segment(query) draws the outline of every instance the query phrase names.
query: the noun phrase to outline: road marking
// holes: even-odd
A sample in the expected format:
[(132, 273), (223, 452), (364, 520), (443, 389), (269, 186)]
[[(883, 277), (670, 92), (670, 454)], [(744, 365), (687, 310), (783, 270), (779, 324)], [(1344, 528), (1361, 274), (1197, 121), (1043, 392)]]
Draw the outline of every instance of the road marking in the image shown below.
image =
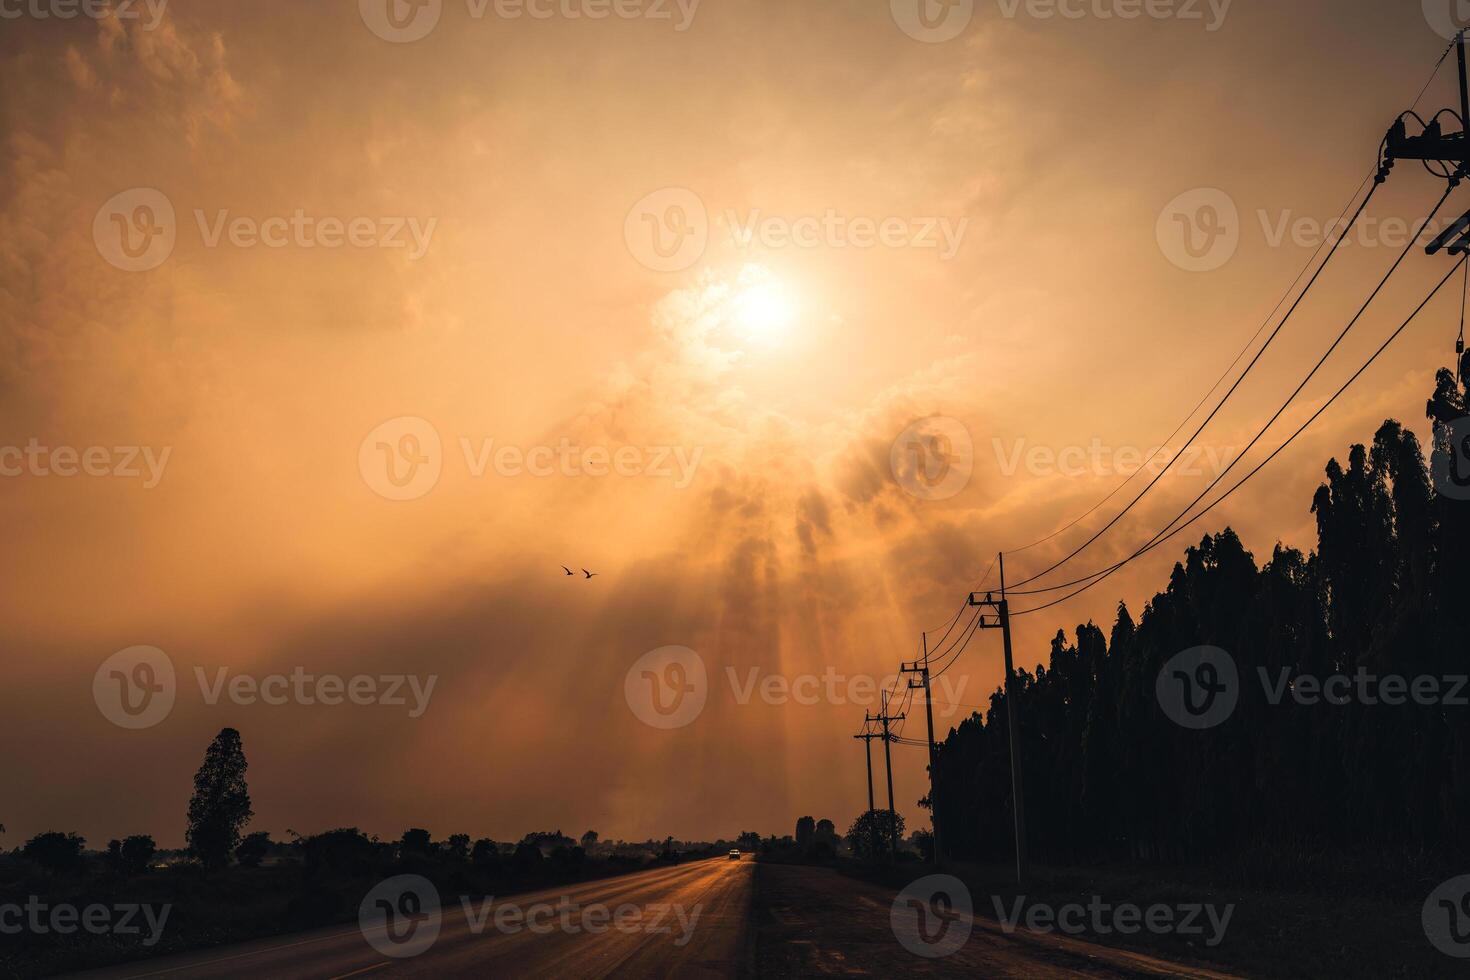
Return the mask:
[(380, 963), (366, 967), (347, 973), (336, 975), (328, 980), (345, 980), (347, 978), (356, 976), (391, 965), (391, 961), (385, 961)]

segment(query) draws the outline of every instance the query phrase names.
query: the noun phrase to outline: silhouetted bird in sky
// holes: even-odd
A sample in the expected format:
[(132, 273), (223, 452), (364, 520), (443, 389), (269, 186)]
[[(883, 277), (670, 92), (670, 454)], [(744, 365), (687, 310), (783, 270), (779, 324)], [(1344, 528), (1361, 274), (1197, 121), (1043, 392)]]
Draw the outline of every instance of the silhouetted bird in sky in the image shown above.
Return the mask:
[(571, 576), (575, 574), (572, 570), (563, 565), (564, 566), (560, 566), (564, 569), (566, 575)]
[(589, 579), (600, 573), (593, 573), (583, 568), (582, 570), (586, 578)]

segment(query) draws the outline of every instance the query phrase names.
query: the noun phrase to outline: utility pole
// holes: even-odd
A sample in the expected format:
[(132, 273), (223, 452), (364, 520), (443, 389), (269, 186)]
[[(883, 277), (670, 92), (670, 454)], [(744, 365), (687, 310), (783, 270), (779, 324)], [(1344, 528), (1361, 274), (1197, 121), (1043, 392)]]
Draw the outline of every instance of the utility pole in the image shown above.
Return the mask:
[(881, 720), (883, 728), (883, 738), (887, 784), (888, 811), (890, 815), (890, 855), (896, 858), (897, 838), (892, 779), (890, 742), (891, 738), (889, 726), (891, 719), (888, 713), (888, 695), (885, 691), (882, 697), (882, 709)]
[(1470, 146), (1463, 127), (1470, 126), (1470, 85), (1467, 81), (1466, 32), (1461, 30), (1454, 41), (1457, 50), (1459, 71), (1461, 132), (1443, 133), (1439, 122), (1440, 114), (1436, 114), (1420, 135), (1408, 136), (1404, 117), (1410, 113), (1401, 114), (1387, 133), (1381, 178), (1385, 178), (1397, 159), (1410, 159), (1457, 162), (1462, 170), (1470, 159)]
[(935, 786), (936, 752), (930, 686), (929, 655), (927, 644), (927, 634), (922, 634), (923, 650), (923, 659), (912, 664), (905, 663), (901, 664), (901, 674), (917, 673), (921, 678), (917, 681), (912, 679), (908, 680), (908, 688), (913, 689), (922, 688), (924, 693), (927, 727), (928, 753), (928, 763), (930, 782), (931, 823), (933, 830), (933, 840), (934, 862), (937, 870), (941, 865), (940, 831)]
[[(853, 737), (864, 741), (867, 770), (868, 812), (872, 813), (876, 810), (874, 796), (871, 751), (871, 740), (880, 737), (878, 733), (868, 731), (868, 725), (873, 719), (871, 715), (865, 712), (865, 720), (863, 732)], [(877, 851), (876, 824), (872, 830), (872, 850), (875, 857)]]
[(1003, 645), (1006, 676), (1006, 706), (1010, 752), (1017, 883), (1024, 882), (1026, 871), (1026, 845), (1023, 789), (1018, 734), (1018, 692), (1013, 664), (1012, 645), (1009, 610), (1005, 592), (1004, 554), (998, 555), (1001, 599), (997, 602), (988, 592), (982, 600), (977, 599), (978, 593), (971, 593), (968, 605), (995, 609), (998, 622), (988, 624), (982, 612), (978, 626), (983, 629), (1001, 629), (1003, 633)]

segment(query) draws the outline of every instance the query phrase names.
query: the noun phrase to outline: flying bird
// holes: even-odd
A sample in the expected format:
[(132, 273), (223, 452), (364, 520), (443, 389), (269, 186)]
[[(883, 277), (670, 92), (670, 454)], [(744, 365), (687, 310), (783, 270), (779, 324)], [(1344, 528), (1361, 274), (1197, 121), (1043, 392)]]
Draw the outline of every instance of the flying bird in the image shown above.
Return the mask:
[(566, 575), (571, 576), (575, 574), (572, 570), (563, 565), (563, 568)]
[(593, 573), (583, 568), (582, 570), (586, 578), (589, 579), (600, 573)]

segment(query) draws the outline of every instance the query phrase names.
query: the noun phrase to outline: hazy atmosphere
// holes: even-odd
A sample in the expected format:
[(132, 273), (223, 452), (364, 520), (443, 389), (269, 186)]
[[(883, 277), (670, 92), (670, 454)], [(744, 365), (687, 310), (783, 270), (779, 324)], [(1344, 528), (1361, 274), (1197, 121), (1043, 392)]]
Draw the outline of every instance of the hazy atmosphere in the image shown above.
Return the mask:
[[(309, 834), (348, 824), (391, 837), (411, 826), (512, 840), (542, 825), (632, 839), (789, 832), (793, 813), (849, 819), (866, 808), (862, 745), (851, 739), (894, 670), (991, 570), (993, 558), (1060, 530), (1145, 463), (1255, 334), (1376, 163), (1380, 133), (1417, 94), (1453, 30), (1432, 4), (985, 0), (936, 5), (645, 0), (545, 3), (173, 3), (128, 6), (126, 15), (0, 21), (0, 509), (6, 530), (1, 715), (9, 751), (0, 761), (6, 845), (61, 828), (95, 841), (138, 832), (181, 847), (189, 777), (216, 731), (237, 728), (249, 756), (255, 830)], [(1243, 491), (1169, 543), (1073, 601), (1016, 620), (1016, 664), (1034, 668), (1057, 630), (1112, 623), (1120, 599), (1137, 615), (1190, 543), (1231, 525), (1260, 563), (1278, 541), (1313, 549), (1321, 468), (1392, 415), (1430, 441), (1422, 404), (1453, 344), (1459, 296), (1444, 293), (1344, 398)], [(1405, 162), (1240, 392), (1143, 502), (1067, 570), (1093, 571), (1131, 553), (1228, 463), (1352, 313), (1439, 196), (1437, 183)], [(1449, 267), (1419, 259), (1400, 274), (1248, 461), (1257, 463), (1349, 376)], [(702, 711), (687, 720), (640, 709), (641, 657), (666, 647), (688, 647), (707, 670)], [(935, 686), (937, 735), (986, 706), (1002, 675), (998, 634), (985, 633)], [(112, 656), (136, 646), (117, 676), (173, 692), (156, 717), (108, 714)], [(1104, 524), (1108, 508), (1006, 562), (1012, 582), (1043, 570)], [(894, 745), (897, 808), (918, 828), (927, 784), (922, 749)], [(916, 473), (905, 432), (936, 425), (955, 462)], [(1446, 69), (1423, 98), (1430, 110), (1457, 101)]]

